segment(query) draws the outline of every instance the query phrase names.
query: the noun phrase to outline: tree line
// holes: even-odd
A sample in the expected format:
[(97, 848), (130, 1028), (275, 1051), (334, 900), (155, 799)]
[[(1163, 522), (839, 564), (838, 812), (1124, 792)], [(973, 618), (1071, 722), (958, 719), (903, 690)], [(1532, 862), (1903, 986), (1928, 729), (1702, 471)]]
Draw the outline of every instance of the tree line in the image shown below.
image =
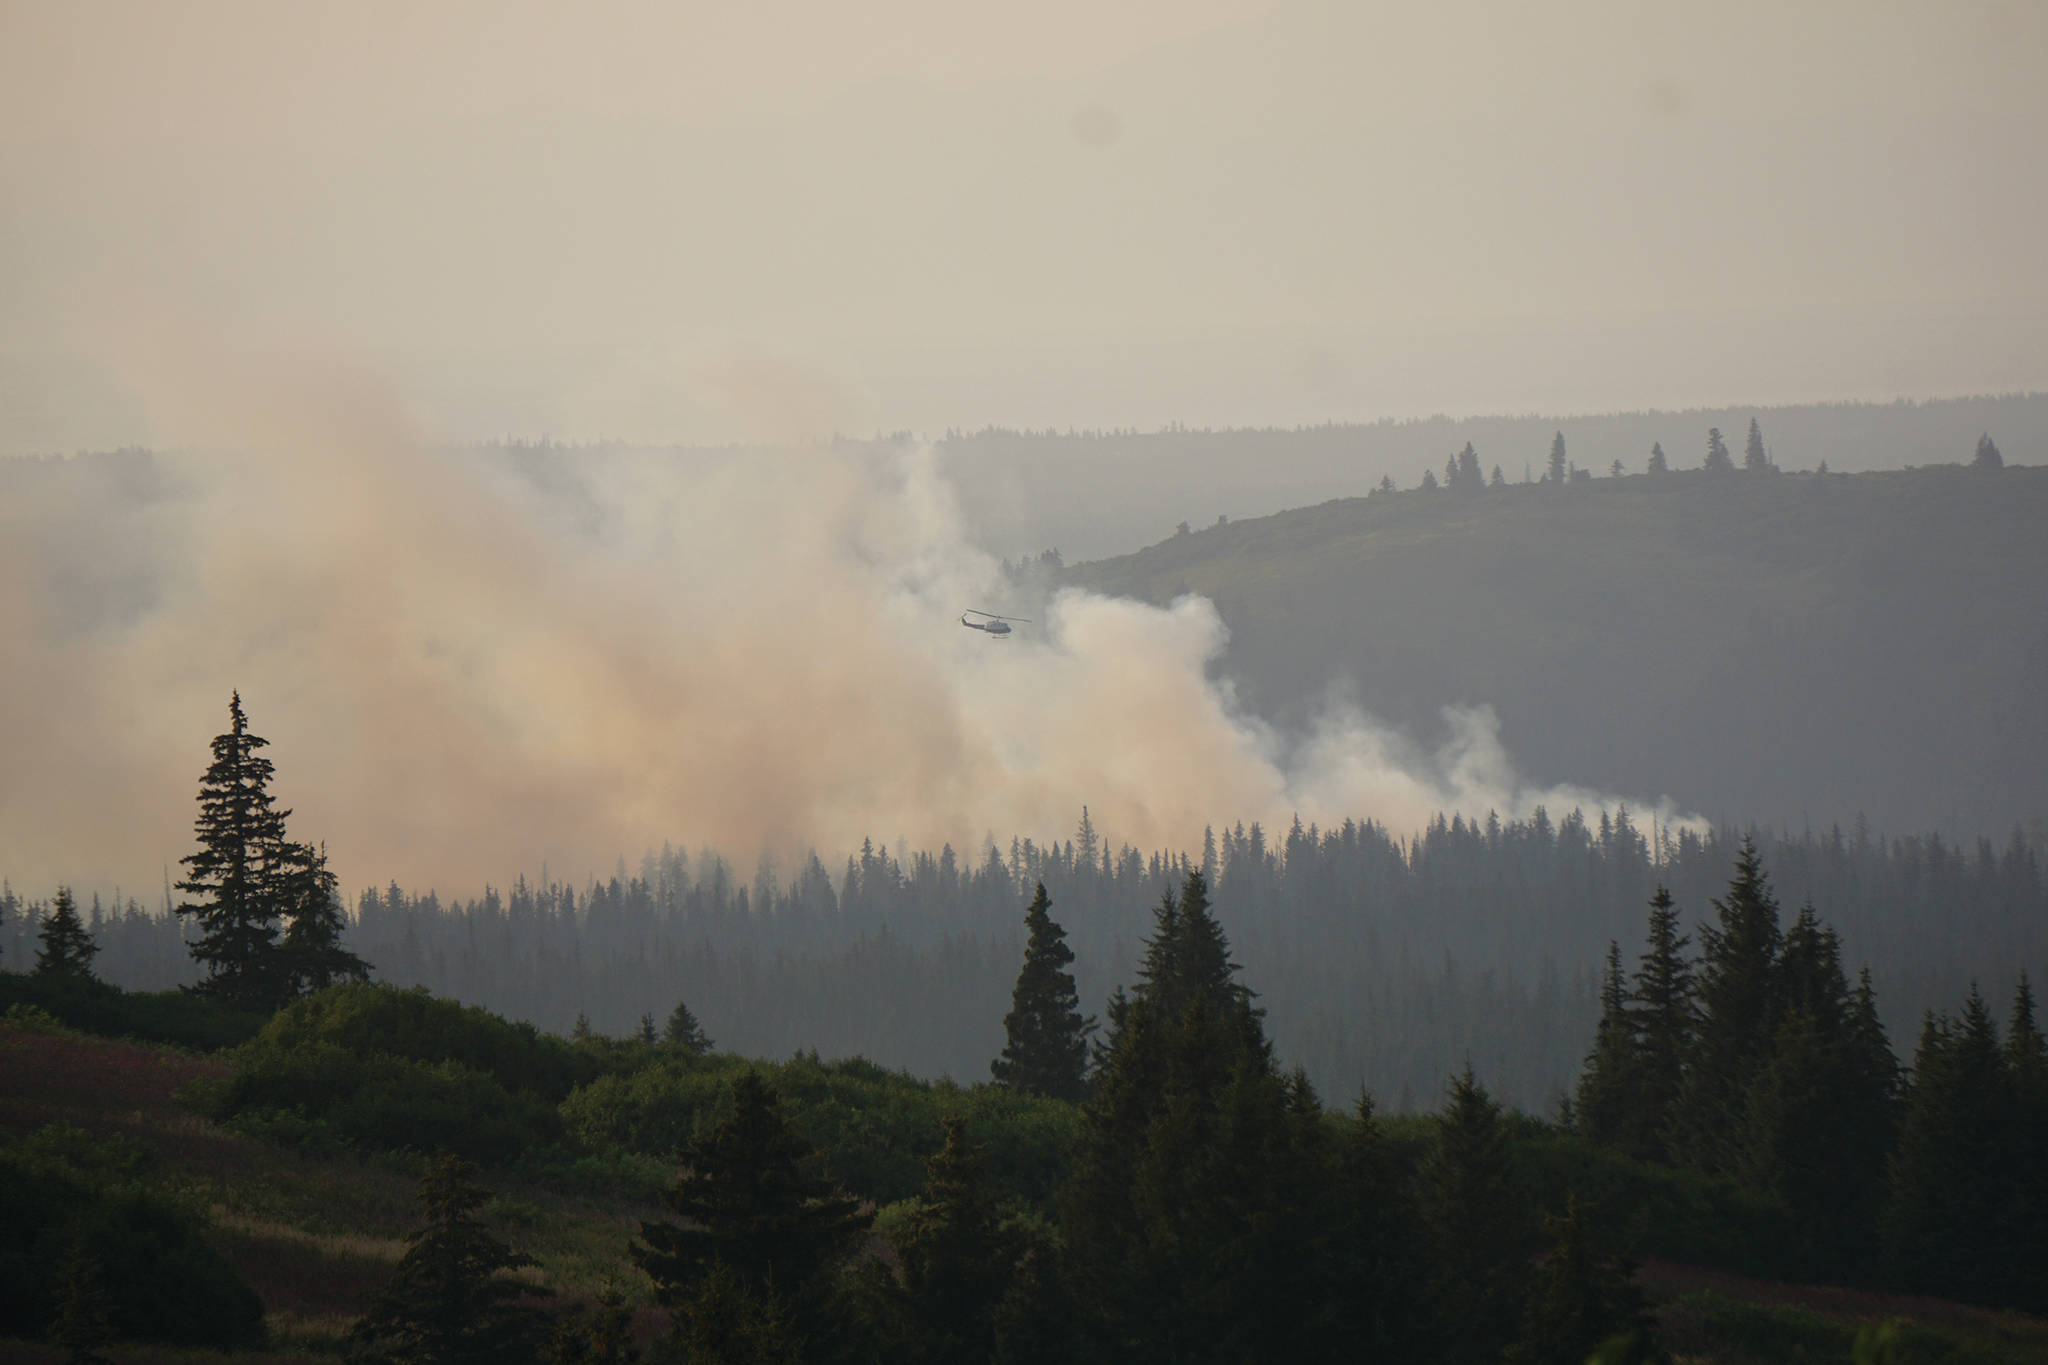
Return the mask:
[(1840, 938), (1809, 901), (1786, 926), (1759, 853), (1747, 843), (1694, 953), (1667, 891), (1651, 899), (1644, 949), (1632, 975), (1624, 977), (1620, 945), (1610, 944), (1595, 1041), (1578, 1084), (1569, 1120), (1588, 1138), (1638, 1159), (1736, 1178), (1790, 1210), (1808, 1258), (1834, 1275), (1886, 1279), (1931, 1291), (2041, 1310), (2048, 1302), (2048, 1189), (2040, 1162), (2048, 1141), (2048, 1057), (2025, 970), (2018, 975), (2003, 1040), (1991, 1007), (1973, 982), (1958, 1014), (1926, 1010), (1909, 1070), (1901, 1067), (1887, 1036), (1867, 967), (1850, 980)]
[[(1023, 941), (1016, 909), (1042, 881), (1067, 926), (1081, 998), (1092, 1013), (1134, 966), (1152, 904), (1190, 870), (1201, 870), (1247, 966), (1268, 989), (1268, 1028), (1323, 1089), (1367, 1085), (1394, 1111), (1422, 1110), (1469, 1057), (1511, 1103), (1542, 1111), (1571, 1089), (1601, 1008), (1600, 956), (1609, 941), (1633, 936), (1642, 906), (1661, 883), (1681, 906), (1706, 907), (1742, 844), (1740, 830), (1640, 827), (1626, 811), (1553, 818), (1539, 809), (1526, 819), (1440, 817), (1409, 838), (1369, 820), (1290, 828), (1273, 838), (1257, 824), (1214, 831), (1197, 855), (1114, 844), (1084, 811), (1071, 837), (986, 846), (975, 858), (866, 845), (835, 874), (813, 855), (789, 871), (762, 859), (748, 879), (719, 853), (667, 847), (604, 879), (513, 883), (462, 899), (388, 885), (359, 893), (341, 933), (349, 951), (375, 964), (380, 978), (478, 1002), (562, 1033), (582, 1014), (597, 1031), (623, 1037), (686, 997), (712, 1035), (748, 1055), (783, 1056), (812, 1046), (930, 1075), (979, 1076), (1001, 1040), (1000, 1022)], [(1973, 980), (2006, 994), (2019, 967), (2048, 960), (2048, 902), (2037, 844), (2018, 828), (2004, 844), (1954, 844), (1938, 835), (1882, 836), (1858, 822), (1845, 830), (1749, 831), (1787, 896), (1828, 906), (1836, 932), (1871, 972), (1888, 1030), (1908, 1035), (1923, 1010), (1953, 1008)], [(96, 896), (77, 910), (99, 948), (98, 973), (129, 988), (159, 988), (202, 980), (175, 915), (101, 906)], [(0, 892), (0, 964), (26, 963), (50, 911)]]

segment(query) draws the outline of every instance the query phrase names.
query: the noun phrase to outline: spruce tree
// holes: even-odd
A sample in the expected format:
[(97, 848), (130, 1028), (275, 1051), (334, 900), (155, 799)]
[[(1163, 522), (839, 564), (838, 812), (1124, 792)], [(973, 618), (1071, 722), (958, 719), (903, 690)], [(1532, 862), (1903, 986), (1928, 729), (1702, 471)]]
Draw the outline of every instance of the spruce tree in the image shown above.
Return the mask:
[(1727, 473), (1733, 471), (1734, 466), (1727, 447), (1718, 428), (1710, 428), (1708, 435), (1708, 449), (1703, 468), (1708, 473)]
[(1311, 1190), (1329, 1178), (1322, 1125), (1307, 1085), (1277, 1075), (1250, 992), (1235, 980), (1227, 940), (1208, 910), (1205, 879), (1190, 872), (1179, 894), (1163, 897), (1133, 995), (1112, 997), (1107, 1035), (1060, 1201), (1077, 1293), (1085, 1299), (1107, 1355), (1136, 1362), (1300, 1358), (1320, 1327), (1321, 1282), (1289, 1270), (1304, 1255), (1326, 1274), (1311, 1248), (1321, 1244), (1303, 1218), (1320, 1210)]
[(704, 1329), (723, 1314), (786, 1326), (795, 1340), (820, 1339), (829, 1331), (835, 1272), (858, 1248), (873, 1217), (859, 1201), (810, 1171), (816, 1150), (787, 1127), (774, 1091), (758, 1072), (748, 1071), (732, 1082), (733, 1113), (683, 1146), (679, 1180), (662, 1198), (679, 1221), (644, 1222), (629, 1254), (654, 1283), (656, 1299), (675, 1317), (679, 1337)]
[(116, 1306), (107, 1286), (104, 1268), (81, 1243), (69, 1250), (60, 1268), (57, 1288), (55, 1320), (50, 1331), (53, 1342), (66, 1351), (65, 1365), (111, 1365), (98, 1349), (111, 1343), (116, 1337)]
[(436, 1160), (419, 1184), (426, 1225), (408, 1237), (408, 1249), (364, 1316), (349, 1332), (349, 1342), (357, 1351), (397, 1365), (506, 1365), (537, 1360), (549, 1319), (533, 1301), (549, 1292), (507, 1274), (534, 1263), (489, 1232), (477, 1215), (490, 1193), (474, 1184), (475, 1167), (460, 1158), (444, 1156)]
[(1777, 903), (1752, 838), (1744, 837), (1726, 899), (1713, 901), (1720, 927), (1703, 927), (1698, 989), (1699, 1015), (1696, 1044), (1674, 1115), (1672, 1149), (1684, 1162), (1709, 1171), (1730, 1171), (1740, 1163), (1747, 1085), (1770, 1055), (1778, 1024), (1778, 959), (1782, 940)]
[(660, 1035), (656, 1027), (652, 1013), (648, 1012), (641, 1015), (637, 1036), (637, 1041), (646, 1046), (653, 1046), (659, 1041)]
[(1644, 1296), (1634, 1283), (1634, 1267), (1622, 1258), (1602, 1255), (1595, 1249), (1585, 1213), (1575, 1197), (1568, 1194), (1564, 1214), (1546, 1220), (1552, 1242), (1536, 1271), (1519, 1338), (1506, 1357), (1509, 1365), (1584, 1365), (1595, 1357), (1604, 1365), (1652, 1365), (1670, 1359), (1659, 1344)]
[(1573, 1113), (1576, 1129), (1590, 1140), (1603, 1145), (1629, 1149), (1642, 1114), (1640, 1050), (1635, 1021), (1628, 1008), (1618, 943), (1610, 943), (1601, 994), (1602, 1007), (1592, 1052), (1588, 1055), (1579, 1081)]
[(1421, 1189), (1435, 1276), (1430, 1292), (1441, 1340), (1432, 1357), (1449, 1365), (1493, 1365), (1516, 1338), (1519, 1327), (1517, 1307), (1524, 1300), (1530, 1234), (1512, 1175), (1500, 1108), (1481, 1087), (1469, 1066), (1453, 1082), (1446, 1107), (1437, 1119), (1435, 1142), (1421, 1168)]
[(1646, 472), (1655, 475), (1660, 475), (1668, 473), (1668, 463), (1667, 458), (1659, 442), (1653, 442), (1646, 466)]
[(1744, 469), (1749, 472), (1770, 472), (1771, 466), (1761, 435), (1759, 422), (1753, 417), (1749, 426), (1745, 449)]
[(1419, 1209), (1405, 1166), (1380, 1124), (1369, 1095), (1361, 1094), (1354, 1111), (1354, 1122), (1339, 1151), (1336, 1176), (1328, 1197), (1334, 1206), (1338, 1233), (1333, 1245), (1337, 1337), (1358, 1359), (1395, 1361), (1427, 1358), (1426, 1259), (1416, 1253), (1423, 1240)]
[(90, 961), (99, 951), (99, 946), (83, 925), (78, 915), (74, 898), (68, 887), (59, 886), (51, 912), (38, 931), (40, 946), (33, 974), (42, 977), (58, 977), (84, 981), (94, 980)]
[(2003, 459), (1998, 447), (1988, 433), (1981, 434), (1977, 444), (1971, 466), (1978, 469), (1996, 470), (2003, 468)]
[(1897, 1148), (1891, 1163), (1891, 1197), (1885, 1224), (1887, 1248), (1896, 1265), (1916, 1288), (1978, 1301), (2013, 1302), (2028, 1298), (2027, 1278), (2038, 1273), (2017, 1254), (2026, 1240), (2013, 1222), (2027, 1211), (2013, 1207), (2019, 1173), (2014, 1160), (2010, 1075), (1992, 1015), (1974, 985), (1960, 1021), (1927, 1015), (1916, 1053)]
[(286, 842), (280, 849), (277, 889), (284, 928), (279, 961), (289, 995), (295, 996), (349, 981), (366, 981), (370, 975), (370, 965), (342, 945), (345, 924), (336, 877), (328, 867), (325, 847)]
[(1645, 1160), (1662, 1161), (1670, 1159), (1666, 1131), (1672, 1119), (1694, 1043), (1697, 1014), (1694, 971), (1685, 954), (1690, 938), (1678, 932), (1679, 918), (1668, 890), (1660, 884), (1650, 902), (1645, 950), (1640, 959), (1632, 984), (1632, 1014), (1637, 1040), (1639, 1113), (1629, 1139), (1632, 1153)]
[(685, 1002), (679, 1000), (668, 1018), (663, 1034), (663, 1041), (690, 1056), (701, 1056), (713, 1050), (714, 1042), (705, 1032)]
[(927, 1179), (925, 1199), (895, 1243), (910, 1311), (918, 1326), (914, 1357), (937, 1362), (990, 1360), (996, 1352), (999, 1306), (1008, 1292), (1021, 1250), (1004, 1225), (987, 1172), (987, 1149), (967, 1139), (965, 1119), (951, 1114), (942, 1120), (946, 1143), (938, 1154), (925, 1160)]
[(1546, 468), (1545, 481), (1553, 484), (1560, 485), (1567, 481), (1568, 473), (1568, 466), (1565, 440), (1560, 429), (1554, 436), (1549, 452)]
[(276, 884), (282, 868), (285, 811), (278, 809), (269, 790), (274, 765), (258, 753), (269, 742), (250, 732), (237, 691), (230, 702), (230, 729), (212, 740), (213, 760), (202, 777), (196, 831), (200, 850), (180, 860), (189, 872), (176, 886), (194, 897), (176, 906), (177, 913), (195, 918), (201, 934), (189, 947), (190, 955), (206, 967), (208, 976), (199, 988), (241, 1008), (272, 1009), (290, 993), (289, 974), (278, 950), (280, 907)]
[(1015, 1091), (1077, 1102), (1084, 1096), (1089, 1036), (1095, 1028), (1094, 1020), (1082, 1017), (1070, 966), (1075, 958), (1062, 929), (1049, 915), (1049, 900), (1043, 882), (1038, 883), (1025, 915), (1028, 938), (1023, 964), (1013, 990), (1013, 1007), (1005, 1018), (1006, 1043), (1001, 1055), (990, 1064), (994, 1081)]

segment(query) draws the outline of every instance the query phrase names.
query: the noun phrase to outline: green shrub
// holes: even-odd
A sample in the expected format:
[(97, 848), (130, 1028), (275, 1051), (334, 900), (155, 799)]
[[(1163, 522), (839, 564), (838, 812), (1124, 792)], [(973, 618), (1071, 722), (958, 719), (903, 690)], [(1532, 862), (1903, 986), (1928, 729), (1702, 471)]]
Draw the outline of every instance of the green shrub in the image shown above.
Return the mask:
[(129, 992), (87, 978), (0, 973), (0, 1013), (12, 1018), (16, 1009), (38, 1010), (66, 1026), (89, 1034), (171, 1044), (197, 1051), (213, 1051), (239, 1045), (254, 1036), (263, 1023), (263, 1016), (229, 1008), (217, 1001), (185, 991)]
[(255, 1037), (254, 1044), (265, 1051), (290, 1051), (318, 1045), (332, 1046), (357, 1057), (385, 1056), (429, 1064), (453, 1063), (488, 1076), (509, 1093), (533, 1093), (553, 1105), (604, 1070), (604, 1061), (562, 1039), (539, 1033), (530, 1023), (514, 1023), (481, 1008), (431, 996), (424, 988), (404, 989), (382, 984), (352, 983), (330, 988), (290, 1004), (273, 1016)]
[(858, 1058), (826, 1063), (802, 1054), (786, 1063), (750, 1063), (726, 1055), (690, 1060), (662, 1056), (632, 1072), (603, 1076), (572, 1094), (560, 1107), (566, 1133), (587, 1147), (669, 1159), (698, 1128), (722, 1118), (734, 1074), (752, 1065), (763, 1071), (782, 1099), (791, 1127), (821, 1149), (824, 1171), (852, 1192), (882, 1204), (920, 1194), (926, 1184), (922, 1161), (942, 1144), (941, 1117), (955, 1112), (967, 1118), (970, 1137), (989, 1147), (990, 1171), (1001, 1195), (1045, 1206), (1064, 1172), (1066, 1152), (1078, 1126), (1078, 1111), (1066, 1104), (1021, 1096), (994, 1086), (961, 1087), (924, 1082)]
[(33, 1336), (45, 1330), (55, 1315), (62, 1267), (75, 1252), (96, 1263), (109, 1296), (115, 1333), (120, 1337), (226, 1349), (245, 1348), (262, 1342), (263, 1305), (231, 1265), (205, 1242), (202, 1220), (170, 1199), (141, 1187), (152, 1165), (143, 1149), (119, 1139), (96, 1140), (77, 1130), (52, 1126), (0, 1147), (0, 1336)]

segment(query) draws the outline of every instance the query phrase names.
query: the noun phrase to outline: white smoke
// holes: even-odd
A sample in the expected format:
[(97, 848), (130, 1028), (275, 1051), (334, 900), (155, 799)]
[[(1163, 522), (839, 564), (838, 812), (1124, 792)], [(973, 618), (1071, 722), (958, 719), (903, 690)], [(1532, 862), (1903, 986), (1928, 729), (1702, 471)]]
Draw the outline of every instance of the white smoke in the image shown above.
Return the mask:
[[(1445, 811), (1613, 808), (1611, 796), (1520, 782), (1489, 710), (1447, 712), (1451, 739), (1425, 752), (1351, 705), (1332, 703), (1307, 736), (1283, 737), (1247, 714), (1210, 671), (1228, 639), (1214, 606), (1195, 596), (1160, 607), (1073, 590), (1022, 605), (994, 559), (974, 547), (933, 450), (805, 448), (720, 454), (559, 452), (529, 459), (428, 450), (377, 384), (326, 372), (258, 375), (230, 387), (187, 367), (158, 411), (171, 438), (232, 453), (163, 458), (173, 486), (141, 491), (101, 464), (16, 469), (0, 506), (0, 628), (9, 642), (0, 733), (9, 768), (0, 793), (0, 868), (31, 891), (63, 882), (149, 886), (190, 847), (192, 793), (236, 687), (271, 754), (296, 837), (325, 839), (346, 885), (386, 880), (462, 891), (547, 865), (574, 878), (672, 838), (750, 859), (755, 849), (843, 851), (869, 835), (976, 853), (989, 835), (1065, 836), (1084, 802), (1107, 837), (1144, 848), (1196, 846), (1208, 822), (1373, 819), (1404, 832)], [(1038, 617), (1000, 643), (957, 624), (969, 606)]]

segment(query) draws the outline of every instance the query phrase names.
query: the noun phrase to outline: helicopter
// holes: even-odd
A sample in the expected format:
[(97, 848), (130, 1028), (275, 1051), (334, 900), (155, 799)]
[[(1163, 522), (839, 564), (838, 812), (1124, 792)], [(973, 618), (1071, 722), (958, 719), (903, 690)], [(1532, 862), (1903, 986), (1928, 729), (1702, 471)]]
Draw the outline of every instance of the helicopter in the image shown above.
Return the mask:
[[(1003, 638), (1012, 633), (1011, 622), (1030, 623), (1030, 618), (1009, 617), (970, 608), (961, 618), (961, 624), (968, 628), (982, 631), (996, 638)], [(988, 618), (984, 621), (969, 621), (968, 616), (977, 616)]]

